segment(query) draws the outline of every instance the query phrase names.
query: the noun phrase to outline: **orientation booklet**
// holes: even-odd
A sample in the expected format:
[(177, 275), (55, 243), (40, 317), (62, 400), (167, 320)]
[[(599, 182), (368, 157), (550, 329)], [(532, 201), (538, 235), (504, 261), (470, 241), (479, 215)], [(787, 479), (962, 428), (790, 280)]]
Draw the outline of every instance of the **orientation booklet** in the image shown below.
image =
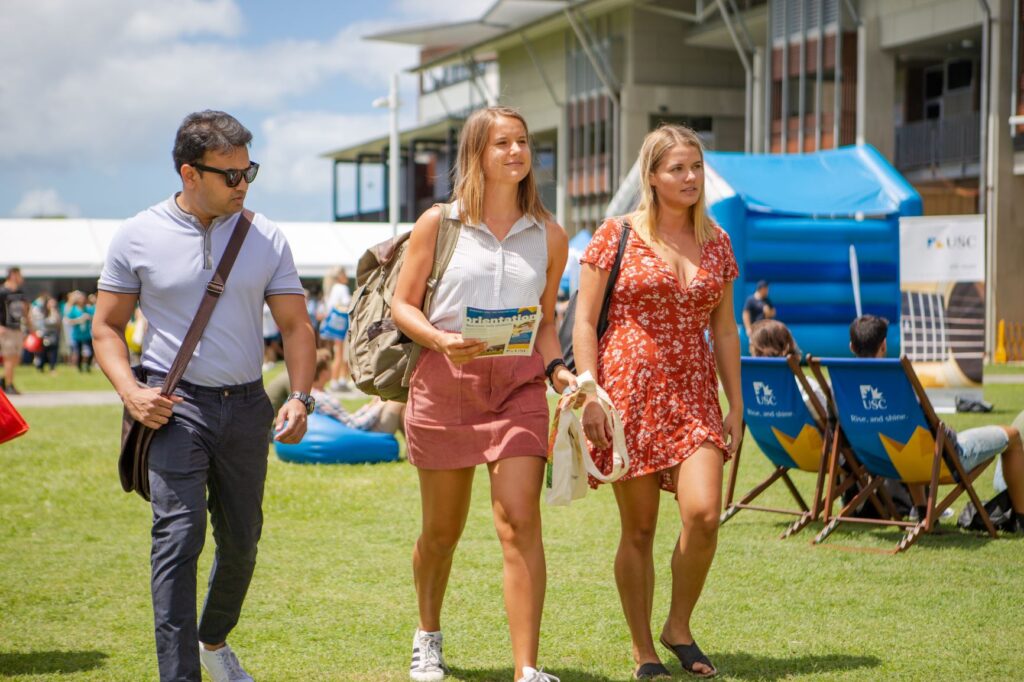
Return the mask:
[(478, 357), (517, 356), (528, 356), (532, 353), (541, 313), (539, 305), (526, 307), (492, 310), (470, 307), (464, 307), (462, 338), (487, 341), (488, 346)]

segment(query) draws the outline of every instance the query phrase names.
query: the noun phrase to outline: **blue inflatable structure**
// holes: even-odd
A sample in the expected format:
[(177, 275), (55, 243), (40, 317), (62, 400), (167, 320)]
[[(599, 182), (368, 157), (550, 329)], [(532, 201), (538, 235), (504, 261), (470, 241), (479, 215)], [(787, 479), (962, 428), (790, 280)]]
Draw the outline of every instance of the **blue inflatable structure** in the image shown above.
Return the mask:
[(285, 462), (330, 464), (339, 463), (372, 463), (397, 461), (399, 457), (399, 445), (394, 436), (386, 433), (371, 432), (350, 428), (331, 418), (321, 414), (314, 413), (308, 417), (306, 434), (298, 444), (287, 444), (274, 441), (278, 457)]
[[(753, 155), (712, 151), (706, 154), (706, 198), (710, 214), (730, 235), (741, 273), (734, 286), (736, 320), (740, 319), (745, 299), (754, 292), (758, 280), (768, 280), (778, 319), (790, 328), (802, 351), (821, 356), (849, 356), (849, 324), (856, 316), (856, 298), (860, 298), (862, 313), (882, 316), (896, 324), (900, 318), (899, 245), (899, 217), (922, 215), (922, 202), (916, 191), (873, 147), (862, 145), (800, 155)], [(897, 357), (901, 348), (899, 324), (889, 326), (888, 355)], [(748, 341), (741, 325), (742, 347), (745, 351)]]

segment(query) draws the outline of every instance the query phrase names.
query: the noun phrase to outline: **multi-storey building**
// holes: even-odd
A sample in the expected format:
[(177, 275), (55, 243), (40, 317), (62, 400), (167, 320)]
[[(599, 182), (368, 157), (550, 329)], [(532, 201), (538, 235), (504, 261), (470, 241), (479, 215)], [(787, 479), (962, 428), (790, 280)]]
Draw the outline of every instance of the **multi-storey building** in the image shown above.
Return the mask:
[[(570, 232), (597, 225), (634, 160), (643, 136), (662, 121), (685, 122), (702, 134), (709, 148), (764, 153), (800, 153), (857, 143), (871, 143), (909, 179), (922, 195), (926, 214), (984, 213), (987, 233), (989, 322), (1024, 318), (1024, 96), (1021, 31), (1024, 0), (500, 0), (478, 21), (397, 30), (371, 37), (421, 46), (421, 61), (409, 69), (420, 77), (419, 124), (402, 134), (404, 166), (403, 218), (408, 219), (450, 191), (448, 176), (461, 120), (471, 108), (497, 102), (517, 107), (529, 121), (536, 143), (535, 163), (545, 200)], [(388, 138), (330, 153), (337, 163), (371, 164), (381, 176)], [(378, 212), (386, 201), (386, 187), (375, 195)]]

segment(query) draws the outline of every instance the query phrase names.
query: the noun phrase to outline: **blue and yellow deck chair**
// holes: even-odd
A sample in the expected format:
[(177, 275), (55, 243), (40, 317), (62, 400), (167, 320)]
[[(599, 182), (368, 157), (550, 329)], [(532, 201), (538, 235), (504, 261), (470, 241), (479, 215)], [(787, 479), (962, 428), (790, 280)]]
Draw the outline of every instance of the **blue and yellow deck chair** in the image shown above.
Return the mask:
[[(741, 357), (741, 380), (744, 404), (744, 425), (763, 453), (775, 467), (771, 474), (747, 493), (737, 502), (733, 502), (742, 444), (733, 458), (727, 486), (725, 509), (720, 520), (723, 524), (742, 509), (794, 515), (799, 518), (782, 533), (782, 538), (788, 537), (820, 517), (829, 440), (826, 408), (815, 395), (795, 356), (786, 358), (766, 357)], [(755, 499), (781, 478), (800, 509), (785, 509), (751, 504)], [(793, 469), (814, 473), (817, 479), (811, 509), (806, 503), (788, 474)], [(851, 466), (839, 474), (841, 481), (837, 489), (844, 490), (854, 483), (855, 477), (846, 474), (852, 471), (862, 475), (851, 455)], [(801, 395), (800, 386), (808, 396), (810, 410)]]
[[(825, 527), (812, 542), (821, 544), (841, 523), (848, 522), (898, 526), (908, 530), (891, 553), (903, 551), (913, 545), (922, 533), (930, 531), (939, 515), (966, 490), (992, 538), (997, 536), (972, 483), (990, 462), (978, 466), (970, 472), (964, 471), (955, 444), (955, 435), (936, 415), (909, 361), (904, 357), (900, 359), (852, 359), (810, 358), (810, 364), (816, 375), (821, 376), (821, 366), (828, 370), (840, 430), (869, 476), (869, 483), (833, 517), (830, 508), (839, 494), (831, 485), (826, 492), (823, 518)], [(880, 486), (885, 477), (909, 484), (930, 484), (925, 518), (917, 522), (895, 519), (860, 519), (848, 515)], [(954, 488), (942, 501), (937, 501), (938, 485), (953, 484)], [(833, 447), (829, 457), (829, 471), (835, 471), (838, 464), (838, 449)]]

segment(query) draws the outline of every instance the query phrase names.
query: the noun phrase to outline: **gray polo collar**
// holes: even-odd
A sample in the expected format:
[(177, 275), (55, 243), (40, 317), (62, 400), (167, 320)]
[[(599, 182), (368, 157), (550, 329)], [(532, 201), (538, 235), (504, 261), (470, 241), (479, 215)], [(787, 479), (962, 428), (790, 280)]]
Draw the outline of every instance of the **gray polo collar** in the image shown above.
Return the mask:
[[(168, 210), (172, 216), (181, 221), (191, 225), (202, 231), (207, 230), (195, 216), (182, 209), (178, 204), (176, 199), (182, 192), (175, 192), (168, 200), (166, 204)], [(212, 220), (209, 229), (211, 231), (221, 225), (236, 218), (240, 214), (235, 213), (217, 217)]]

